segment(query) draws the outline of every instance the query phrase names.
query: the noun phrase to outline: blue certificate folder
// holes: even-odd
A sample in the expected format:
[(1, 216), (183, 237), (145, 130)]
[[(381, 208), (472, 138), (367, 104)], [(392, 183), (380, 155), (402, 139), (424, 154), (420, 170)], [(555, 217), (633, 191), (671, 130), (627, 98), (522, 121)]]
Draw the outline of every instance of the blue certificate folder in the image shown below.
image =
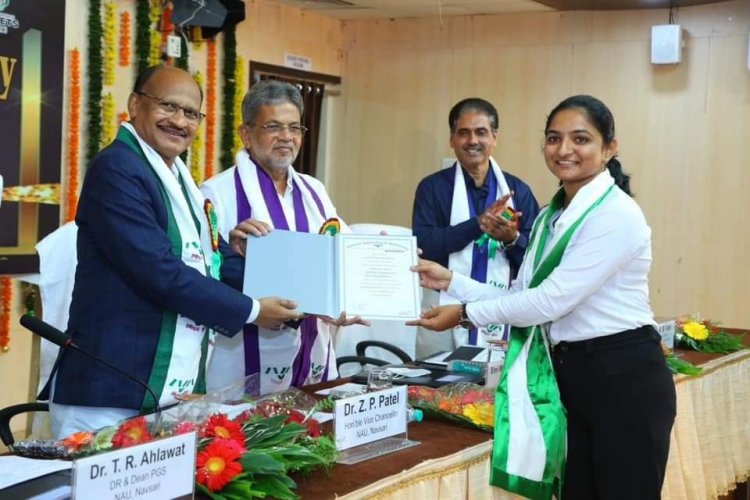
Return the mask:
[(333, 236), (281, 230), (274, 230), (268, 236), (248, 238), (243, 293), (257, 299), (273, 295), (297, 301), (299, 311), (309, 314), (324, 315), (336, 318), (344, 311), (350, 316), (358, 315), (368, 319), (408, 320), (419, 317), (421, 299), (417, 273), (410, 271), (408, 267), (417, 263), (416, 240), (413, 236), (382, 236), (349, 234)]

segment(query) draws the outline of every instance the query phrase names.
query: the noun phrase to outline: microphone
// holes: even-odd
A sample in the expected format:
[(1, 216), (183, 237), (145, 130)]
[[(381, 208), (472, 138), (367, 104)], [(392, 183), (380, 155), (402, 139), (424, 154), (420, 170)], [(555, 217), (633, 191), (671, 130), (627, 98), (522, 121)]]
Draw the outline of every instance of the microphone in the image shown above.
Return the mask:
[(33, 333), (57, 345), (63, 349), (68, 348), (72, 348), (126, 378), (136, 383), (146, 389), (155, 402), (154, 408), (155, 428), (158, 429), (160, 425), (162, 408), (156, 395), (150, 387), (143, 381), (127, 373), (97, 356), (84, 350), (74, 343), (72, 337), (49, 324), (30, 315), (26, 314), (20, 317), (20, 324)]

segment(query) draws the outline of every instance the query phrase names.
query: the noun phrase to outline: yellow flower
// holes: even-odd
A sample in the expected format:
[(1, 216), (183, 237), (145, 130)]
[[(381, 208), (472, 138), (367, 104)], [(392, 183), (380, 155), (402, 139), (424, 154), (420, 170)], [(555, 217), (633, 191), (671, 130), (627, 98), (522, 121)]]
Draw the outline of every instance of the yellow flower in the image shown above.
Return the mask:
[(485, 402), (479, 402), (474, 404), (468, 404), (463, 407), (463, 414), (471, 420), (474, 424), (494, 427), (494, 404)]
[(686, 335), (691, 338), (695, 340), (704, 340), (709, 337), (709, 332), (707, 327), (702, 323), (694, 321), (688, 321), (683, 326), (683, 330)]

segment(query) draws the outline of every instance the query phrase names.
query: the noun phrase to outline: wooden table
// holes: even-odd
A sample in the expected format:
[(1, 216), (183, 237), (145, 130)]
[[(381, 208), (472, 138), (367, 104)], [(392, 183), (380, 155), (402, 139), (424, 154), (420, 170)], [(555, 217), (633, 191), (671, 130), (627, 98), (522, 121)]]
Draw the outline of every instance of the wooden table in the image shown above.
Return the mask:
[[(750, 427), (746, 421), (750, 413), (750, 349), (725, 356), (710, 355), (685, 351), (677, 351), (686, 359), (703, 366), (703, 373), (697, 377), (675, 376), (678, 407), (662, 498), (666, 500), (702, 500), (727, 495), (750, 476)], [(304, 479), (298, 478), (298, 493), (304, 499), (348, 498), (408, 499), (445, 498), (466, 498), (472, 500), (514, 498), (506, 492), (489, 486), (489, 468), (493, 436), (485, 432), (458, 427), (453, 424), (436, 421), (409, 424), (409, 438), (421, 441), (421, 445), (350, 466), (338, 465), (329, 472), (319, 470)], [(750, 346), (750, 334), (743, 340)]]

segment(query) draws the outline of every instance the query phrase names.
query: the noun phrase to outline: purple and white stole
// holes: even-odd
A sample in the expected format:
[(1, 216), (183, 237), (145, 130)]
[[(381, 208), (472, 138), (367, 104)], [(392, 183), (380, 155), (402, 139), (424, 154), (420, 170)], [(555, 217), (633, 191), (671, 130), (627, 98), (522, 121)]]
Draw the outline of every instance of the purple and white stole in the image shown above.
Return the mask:
[[(277, 392), (285, 389), (328, 380), (330, 372), (335, 372), (335, 365), (331, 364), (330, 353), (333, 345), (328, 325), (321, 323), (314, 316), (304, 319), (298, 330), (284, 327), (279, 331), (266, 330), (255, 325), (246, 325), (243, 332), (245, 363), (245, 376), (258, 373), (260, 377), (260, 394)], [(251, 217), (269, 223), (276, 230), (293, 230), (286, 217), (272, 179), (265, 171), (254, 164), (244, 150), (237, 155), (237, 166), (234, 173), (237, 213), (237, 222)], [(290, 167), (288, 181), (292, 183), (292, 195), (294, 211), (294, 231), (315, 233), (327, 217), (320, 197), (305, 178)]]

